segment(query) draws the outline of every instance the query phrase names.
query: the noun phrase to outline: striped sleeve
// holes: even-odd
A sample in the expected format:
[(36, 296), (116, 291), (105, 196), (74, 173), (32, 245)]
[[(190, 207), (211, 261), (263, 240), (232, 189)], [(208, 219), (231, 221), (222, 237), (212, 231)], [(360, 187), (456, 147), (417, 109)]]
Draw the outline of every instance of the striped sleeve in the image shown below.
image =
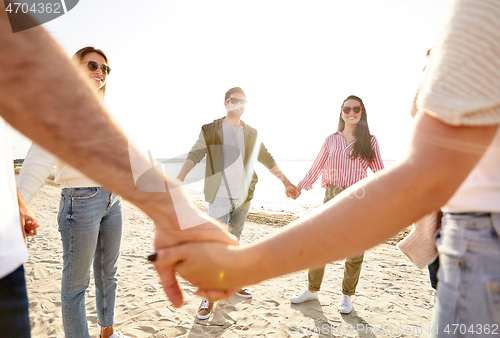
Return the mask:
[(306, 191), (311, 189), (313, 184), (318, 178), (322, 174), (324, 166), (328, 156), (327, 141), (323, 145), (312, 166), (307, 174), (304, 179), (298, 184), (303, 187)]
[(380, 151), (379, 144), (376, 138), (377, 137), (372, 136), (371, 141), (371, 145), (373, 150), (375, 154), (375, 156), (373, 160), (369, 165), (370, 169), (374, 172), (384, 169), (384, 166), (382, 158)]
[(424, 111), (428, 114), (450, 125), (491, 125), (500, 123), (500, 0), (456, 0), (453, 7), (443, 33), (432, 50), (425, 77), (416, 103), (418, 111)]

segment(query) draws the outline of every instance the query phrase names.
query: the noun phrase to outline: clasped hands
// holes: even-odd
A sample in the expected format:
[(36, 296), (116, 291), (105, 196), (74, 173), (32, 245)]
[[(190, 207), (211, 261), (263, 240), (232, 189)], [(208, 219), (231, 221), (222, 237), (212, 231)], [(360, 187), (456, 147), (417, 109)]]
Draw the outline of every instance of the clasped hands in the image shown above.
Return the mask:
[(286, 196), (295, 200), (296, 199), (300, 196), (302, 188), (300, 185), (296, 186), (292, 184), (291, 185), (286, 187)]

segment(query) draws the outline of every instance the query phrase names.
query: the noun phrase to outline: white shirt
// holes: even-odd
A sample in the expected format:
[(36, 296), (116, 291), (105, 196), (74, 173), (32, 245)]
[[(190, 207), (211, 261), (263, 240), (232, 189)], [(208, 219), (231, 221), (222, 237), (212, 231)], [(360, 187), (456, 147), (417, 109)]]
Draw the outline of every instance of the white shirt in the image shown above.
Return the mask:
[(28, 258), (28, 254), (21, 230), (17, 197), (16, 193), (12, 153), (8, 126), (0, 116), (0, 279), (6, 276), (18, 268)]
[(463, 213), (466, 212), (489, 212), (500, 213), (500, 128), (499, 128), (493, 141), (481, 159), (462, 184), (447, 203), (442, 209), (445, 212)]

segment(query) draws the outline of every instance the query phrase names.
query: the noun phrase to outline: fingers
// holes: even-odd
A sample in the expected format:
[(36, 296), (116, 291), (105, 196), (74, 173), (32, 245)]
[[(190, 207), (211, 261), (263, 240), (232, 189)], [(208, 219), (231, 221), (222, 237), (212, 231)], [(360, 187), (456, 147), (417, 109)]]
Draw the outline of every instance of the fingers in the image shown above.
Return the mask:
[(164, 290), (167, 296), (175, 307), (178, 308), (182, 306), (183, 302), (183, 294), (176, 278), (174, 266), (181, 260), (181, 248), (176, 247), (178, 250), (166, 249), (158, 250), (155, 254), (148, 257), (148, 258), (153, 264), (158, 273)]
[(296, 199), (300, 196), (300, 190), (297, 189), (297, 187), (293, 186), (286, 188), (286, 193), (287, 197), (289, 197), (295, 200)]
[(36, 220), (26, 220), (25, 223), (24, 228), (24, 232), (27, 237), (37, 235), (37, 230), (40, 226)]
[(176, 278), (175, 272), (173, 266), (170, 268), (165, 268), (163, 272), (158, 271), (161, 281), (164, 290), (167, 296), (170, 300), (174, 307), (179, 308), (183, 305), (183, 294), (179, 284)]

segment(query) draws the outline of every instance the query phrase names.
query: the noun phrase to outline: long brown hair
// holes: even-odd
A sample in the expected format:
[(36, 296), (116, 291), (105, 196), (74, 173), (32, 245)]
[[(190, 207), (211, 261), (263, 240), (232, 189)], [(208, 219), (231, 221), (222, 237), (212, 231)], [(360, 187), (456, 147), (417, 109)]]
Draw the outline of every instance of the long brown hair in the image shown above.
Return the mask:
[[(105, 60), (107, 65), (109, 66), (109, 61), (107, 57), (103, 51), (92, 46), (88, 46), (82, 48), (75, 53), (72, 58), (73, 61), (80, 63), (82, 62), (86, 54), (94, 52), (102, 56)], [(104, 96), (106, 88), (106, 84), (104, 84), (104, 86), (98, 90), (103, 99), (105, 97)]]
[(370, 133), (367, 120), (367, 116), (366, 109), (362, 100), (358, 97), (354, 95), (350, 95), (342, 102), (341, 108), (338, 127), (338, 131), (343, 131), (345, 127), (345, 122), (342, 118), (342, 110), (346, 101), (351, 99), (355, 100), (359, 102), (362, 109), (361, 112), (361, 117), (354, 131), (354, 135), (356, 140), (351, 158), (354, 159), (359, 156), (369, 162), (373, 161), (375, 157), (375, 153), (371, 146), (371, 139), (372, 135)]

